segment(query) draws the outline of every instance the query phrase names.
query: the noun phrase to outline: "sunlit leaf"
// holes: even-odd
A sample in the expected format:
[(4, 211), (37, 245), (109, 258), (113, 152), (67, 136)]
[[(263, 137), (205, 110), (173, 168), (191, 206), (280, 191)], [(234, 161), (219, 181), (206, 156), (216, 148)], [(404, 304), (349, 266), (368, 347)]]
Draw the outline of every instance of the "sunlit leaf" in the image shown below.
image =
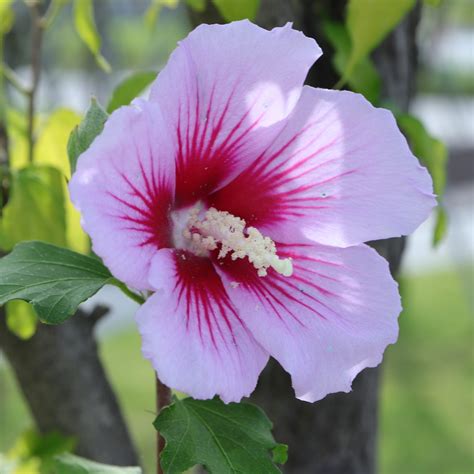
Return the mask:
[(352, 47), (350, 56), (343, 77), (346, 79), (351, 76), (354, 67), (376, 47), (394, 28), (408, 12), (414, 7), (416, 0), (349, 0), (347, 11), (346, 25), (352, 42)]
[(152, 0), (148, 8), (145, 13), (145, 23), (150, 29), (154, 27), (161, 11), (163, 7), (171, 8), (175, 8), (179, 5), (179, 0)]
[[(42, 164), (48, 164), (60, 170), (68, 179), (70, 176), (70, 165), (68, 157), (67, 148), (68, 140), (72, 129), (80, 123), (80, 116), (75, 112), (71, 110), (62, 108), (55, 111), (49, 116), (41, 127), (35, 151), (35, 163)], [(72, 204), (69, 198), (69, 193), (65, 179), (62, 183), (64, 198), (64, 205), (66, 224), (66, 240), (68, 248), (84, 253), (88, 252), (90, 245), (88, 236), (84, 233), (80, 225), (80, 216), (78, 212)]]
[(71, 454), (65, 454), (55, 457), (52, 467), (53, 469), (51, 474), (142, 474), (142, 470), (138, 467), (128, 467), (114, 466), (97, 463)]
[[(369, 57), (365, 57), (355, 66), (347, 80), (348, 83), (353, 90), (362, 94), (371, 102), (377, 104), (380, 95), (381, 85), (381, 79), (379, 74)], [(328, 40), (335, 51), (332, 59), (335, 68), (340, 75), (343, 75), (348, 63), (351, 51), (351, 41), (345, 26), (341, 23), (326, 21), (323, 25), (325, 35)]]
[[(42, 435), (33, 430), (29, 430), (20, 436), (11, 450), (7, 453), (6, 458), (10, 463), (9, 470), (5, 470), (5, 474), (54, 474), (51, 468), (54, 457), (72, 450), (75, 446), (75, 442), (73, 438), (63, 436), (54, 432)], [(0, 465), (0, 472), (3, 472), (3, 465)]]
[(243, 19), (248, 19), (252, 20), (256, 17), (260, 4), (260, 0), (241, 0), (237, 1), (233, 0), (212, 0), (212, 1), (224, 19), (230, 22)]
[(69, 109), (60, 108), (56, 110), (50, 115), (42, 126), (36, 145), (35, 154), (35, 163), (52, 166), (62, 171), (66, 177), (70, 178), (70, 167), (67, 152), (67, 143), (71, 130), (80, 123), (81, 118), (79, 114)]
[(14, 15), (14, 11), (12, 7), (13, 3), (13, 0), (0, 0), (0, 36), (2, 36), (9, 32), (13, 25), (15, 16)]
[(203, 465), (210, 474), (258, 473), (262, 474), (279, 473), (280, 471), (272, 461), (271, 451), (277, 461), (284, 461), (286, 457), (284, 454), (285, 448), (276, 443), (271, 433), (272, 424), (260, 408), (247, 403), (231, 403), (226, 405), (218, 399), (208, 400), (195, 400), (191, 398), (177, 400), (160, 413), (153, 424), (166, 440), (166, 446), (161, 457), (161, 464), (166, 474), (179, 474), (197, 464)]
[(97, 64), (106, 72), (110, 72), (111, 68), (109, 64), (100, 52), (101, 40), (97, 30), (94, 17), (93, 2), (92, 0), (74, 0), (74, 21), (76, 30), (79, 36), (95, 57)]
[(107, 112), (111, 113), (120, 106), (127, 105), (136, 97), (142, 93), (146, 88), (156, 77), (158, 73), (149, 71), (147, 72), (139, 72), (131, 75), (121, 82), (114, 90), (111, 98), (107, 106)]
[(64, 178), (58, 169), (48, 167), (30, 166), (17, 171), (13, 171), (11, 184), (9, 201), (3, 210), (3, 215), (0, 221), (0, 249), (9, 250), (18, 242), (23, 240), (40, 239), (59, 245), (67, 246), (66, 235), (66, 229), (64, 183)]
[(59, 324), (75, 313), (79, 304), (92, 296), (107, 283), (111, 283), (113, 279), (109, 271), (98, 259), (80, 254), (67, 249), (36, 241), (31, 241), (17, 244), (11, 253), (0, 259), (0, 304), (4, 304), (9, 301), (20, 299), (31, 303), (42, 321), (52, 324)]
[(5, 307), (6, 311), (6, 321), (8, 329), (21, 339), (26, 340), (33, 336), (36, 330), (38, 319), (33, 307), (29, 304), (20, 300), (12, 300), (7, 303)]
[(81, 220), (81, 216), (79, 212), (72, 203), (69, 196), (69, 190), (64, 182), (65, 202), (66, 232), (66, 237), (67, 247), (73, 250), (84, 254), (88, 254), (90, 250), (90, 240), (87, 234), (83, 230), (80, 222)]
[(431, 136), (419, 119), (407, 114), (397, 114), (397, 121), (401, 129), (407, 137), (413, 152), (430, 173), (433, 181), (434, 191), (438, 198), (437, 219), (433, 239), (435, 246), (441, 241), (447, 230), (447, 219), (446, 212), (442, 206), (442, 201), (446, 183), (446, 171), (448, 155), (446, 146), (439, 140)]
[(18, 438), (13, 447), (8, 453), (8, 457), (19, 458), (37, 457), (42, 458), (54, 456), (71, 450), (75, 447), (75, 442), (73, 438), (64, 436), (56, 432), (52, 432), (42, 435), (41, 435), (34, 430), (29, 430), (25, 432)]
[(67, 149), (71, 171), (74, 172), (76, 167), (77, 160), (80, 155), (89, 148), (96, 136), (100, 134), (108, 117), (107, 113), (102, 108), (98, 103), (95, 98), (92, 98), (90, 106), (84, 118), (81, 122), (71, 133), (67, 145)]
[(28, 165), (28, 150), (27, 127), (27, 121), (25, 115), (13, 108), (8, 108), (6, 116), (7, 118), (7, 131), (9, 142), (9, 164), (11, 169), (19, 169)]

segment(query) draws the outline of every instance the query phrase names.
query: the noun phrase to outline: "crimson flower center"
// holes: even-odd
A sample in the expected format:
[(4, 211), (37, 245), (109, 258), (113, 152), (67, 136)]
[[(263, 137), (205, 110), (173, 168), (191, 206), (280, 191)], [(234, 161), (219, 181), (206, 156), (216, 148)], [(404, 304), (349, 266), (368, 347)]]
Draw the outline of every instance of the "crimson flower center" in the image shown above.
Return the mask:
[(272, 239), (261, 234), (259, 230), (254, 227), (247, 227), (244, 220), (225, 211), (220, 211), (212, 207), (204, 211), (200, 205), (199, 205), (172, 213), (173, 229), (173, 238), (175, 247), (187, 250), (197, 256), (208, 257), (214, 250), (218, 259), (229, 257), (234, 260), (247, 258), (256, 270), (258, 275), (262, 277), (266, 276), (268, 268), (272, 268), (282, 276), (291, 276), (293, 271), (291, 258), (280, 258), (277, 254), (276, 246)]

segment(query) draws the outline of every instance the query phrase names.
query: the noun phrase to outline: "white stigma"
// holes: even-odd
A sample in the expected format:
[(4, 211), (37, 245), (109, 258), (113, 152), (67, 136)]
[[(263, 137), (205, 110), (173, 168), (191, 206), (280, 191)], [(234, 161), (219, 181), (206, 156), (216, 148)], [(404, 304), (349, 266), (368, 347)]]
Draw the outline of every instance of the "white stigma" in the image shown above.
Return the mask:
[(183, 232), (183, 236), (188, 242), (189, 249), (198, 256), (206, 256), (209, 252), (218, 248), (218, 244), (221, 245), (218, 255), (219, 260), (230, 254), (232, 260), (247, 258), (257, 271), (258, 275), (263, 277), (267, 275), (267, 269), (270, 267), (283, 276), (291, 276), (293, 271), (291, 258), (282, 259), (277, 255), (275, 243), (268, 237), (264, 237), (255, 227), (248, 227), (245, 233), (246, 221), (226, 212), (211, 208), (206, 211), (203, 218), (199, 217), (200, 209), (196, 207), (190, 211), (186, 228)]

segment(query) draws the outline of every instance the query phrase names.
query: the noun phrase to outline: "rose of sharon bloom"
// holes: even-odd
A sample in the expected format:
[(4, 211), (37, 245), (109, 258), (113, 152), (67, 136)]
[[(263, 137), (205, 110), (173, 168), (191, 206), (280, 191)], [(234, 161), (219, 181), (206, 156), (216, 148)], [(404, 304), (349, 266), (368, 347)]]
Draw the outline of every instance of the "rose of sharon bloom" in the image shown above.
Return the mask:
[(150, 360), (164, 384), (203, 400), (218, 395), (227, 403), (251, 394), (270, 355), (290, 373), (297, 398), (313, 402), (332, 392), (350, 391), (352, 380), (362, 369), (380, 364), (385, 347), (397, 340), (400, 298), (386, 261), (362, 242), (409, 234), (428, 216), (435, 203), (430, 176), (412, 155), (390, 112), (374, 107), (359, 94), (302, 86), (309, 68), (322, 53), (315, 41), (288, 26), (267, 31), (245, 20), (225, 25), (201, 25), (182, 41), (152, 86), (150, 100), (139, 100), (114, 112), (90, 148), (80, 157), (70, 187), (73, 201), (82, 214), (83, 226), (92, 238), (93, 248), (117, 278), (136, 290), (154, 292), (136, 314), (145, 357)]

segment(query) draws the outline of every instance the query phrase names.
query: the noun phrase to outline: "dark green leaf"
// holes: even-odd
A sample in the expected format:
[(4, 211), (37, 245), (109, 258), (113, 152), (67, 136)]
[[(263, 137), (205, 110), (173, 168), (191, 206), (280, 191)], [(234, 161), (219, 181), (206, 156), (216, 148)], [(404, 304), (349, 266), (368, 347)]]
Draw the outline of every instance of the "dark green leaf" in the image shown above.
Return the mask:
[(350, 77), (351, 73), (355, 66), (375, 48), (401, 20), (407, 12), (411, 10), (415, 4), (416, 0), (349, 0), (347, 12), (346, 24), (352, 43), (351, 55), (348, 61), (344, 76), (345, 80)]
[(161, 412), (153, 424), (166, 440), (166, 446), (161, 457), (161, 464), (166, 474), (179, 474), (197, 464), (203, 465), (212, 474), (223, 474), (250, 473), (267, 474), (280, 472), (272, 461), (271, 452), (277, 447), (276, 460), (284, 460), (283, 452), (284, 448), (276, 443), (271, 433), (272, 424), (259, 408), (247, 403), (231, 403), (226, 405), (218, 399), (208, 400), (197, 400), (187, 398), (175, 402)]
[[(381, 79), (379, 74), (369, 57), (365, 57), (355, 66), (347, 80), (348, 83), (353, 90), (362, 94), (373, 104), (377, 104), (380, 95), (381, 83)], [(333, 64), (338, 73), (342, 76), (346, 70), (350, 55), (351, 49), (351, 41), (345, 26), (341, 23), (326, 21), (323, 25), (325, 35), (331, 44), (335, 51), (333, 58)]]
[(78, 305), (93, 295), (106, 284), (112, 282), (112, 277), (108, 270), (101, 262), (94, 258), (82, 255), (72, 251), (42, 242), (32, 241), (17, 244), (12, 252), (0, 260), (0, 305), (8, 301), (20, 299), (31, 303), (42, 321), (53, 324), (61, 323), (77, 310)]
[(82, 153), (87, 150), (93, 141), (102, 131), (108, 116), (107, 114), (98, 103), (95, 98), (92, 98), (90, 107), (81, 123), (71, 132), (67, 146), (67, 150), (72, 174), (75, 171), (77, 160)]
[(407, 137), (413, 152), (430, 173), (433, 181), (434, 191), (438, 198), (437, 219), (433, 239), (434, 245), (436, 245), (441, 241), (447, 230), (447, 219), (446, 212), (442, 206), (442, 201), (444, 193), (446, 181), (446, 171), (448, 156), (446, 146), (439, 140), (431, 136), (420, 121), (416, 118), (407, 114), (397, 114), (397, 121), (400, 128)]
[(260, 0), (241, 0), (237, 1), (233, 0), (212, 0), (219, 12), (225, 20), (230, 22), (245, 19), (253, 20), (256, 16), (260, 4)]
[(141, 474), (142, 470), (138, 467), (123, 467), (107, 465), (98, 463), (70, 454), (64, 454), (54, 458), (54, 461), (51, 466), (51, 470), (50, 474)]
[(11, 193), (10, 200), (3, 210), (3, 215), (0, 220), (0, 247), (5, 250), (9, 250), (17, 243), (23, 240), (44, 240), (62, 246), (66, 245), (66, 223), (64, 185), (64, 178), (59, 170), (49, 167), (29, 166), (18, 171), (12, 172)]
[(94, 56), (98, 65), (106, 72), (110, 72), (111, 68), (109, 64), (100, 52), (101, 41), (97, 30), (94, 17), (93, 2), (92, 0), (75, 0), (74, 5), (74, 20), (76, 31), (86, 46), (87, 46)]
[(145, 90), (145, 89), (156, 77), (156, 72), (139, 72), (130, 76), (120, 83), (115, 89), (107, 106), (107, 111), (109, 114), (121, 106), (127, 105), (136, 97)]

